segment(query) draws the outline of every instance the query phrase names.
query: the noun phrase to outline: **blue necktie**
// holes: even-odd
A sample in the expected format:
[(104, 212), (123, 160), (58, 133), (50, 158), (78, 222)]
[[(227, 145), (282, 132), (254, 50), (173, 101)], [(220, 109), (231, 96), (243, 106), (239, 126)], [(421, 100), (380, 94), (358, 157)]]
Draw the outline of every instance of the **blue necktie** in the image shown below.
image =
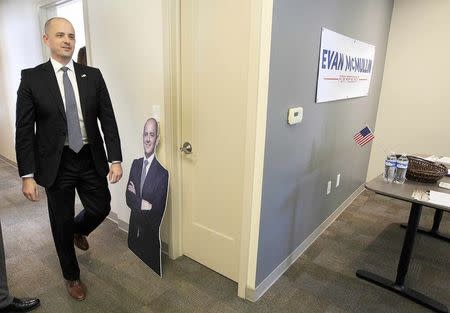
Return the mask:
[(69, 148), (78, 153), (83, 146), (80, 124), (74, 91), (71, 83), (67, 73), (69, 67), (62, 67), (61, 69), (63, 72), (63, 81), (65, 98), (66, 110), (66, 115), (68, 130), (68, 136)]

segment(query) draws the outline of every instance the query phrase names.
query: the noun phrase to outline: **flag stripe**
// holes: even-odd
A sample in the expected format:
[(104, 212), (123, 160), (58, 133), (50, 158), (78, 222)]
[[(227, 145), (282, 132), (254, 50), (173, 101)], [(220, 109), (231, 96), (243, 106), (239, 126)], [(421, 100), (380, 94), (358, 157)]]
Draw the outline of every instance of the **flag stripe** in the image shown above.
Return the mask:
[(358, 145), (363, 146), (375, 138), (373, 134), (368, 126), (367, 126), (353, 136), (354, 141), (358, 144)]
[(363, 145), (367, 143), (373, 139), (375, 137), (371, 136), (368, 136), (368, 137), (357, 142), (358, 144)]
[(364, 145), (369, 142), (373, 139), (375, 138), (372, 136), (368, 136), (365, 140), (360, 143), (362, 147), (362, 145)]

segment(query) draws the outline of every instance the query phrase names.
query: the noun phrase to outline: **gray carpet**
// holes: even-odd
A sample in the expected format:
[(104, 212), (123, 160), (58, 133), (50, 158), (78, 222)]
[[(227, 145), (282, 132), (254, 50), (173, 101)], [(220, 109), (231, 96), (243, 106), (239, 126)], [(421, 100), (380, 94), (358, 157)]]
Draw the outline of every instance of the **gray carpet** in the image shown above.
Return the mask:
[[(11, 294), (18, 296), (39, 296), (43, 305), (33, 312), (61, 313), (66, 312), (219, 312), (227, 313), (246, 312), (324, 312), (329, 313), (364, 312), (431, 312), (423, 307), (355, 277), (355, 270), (363, 268), (388, 277), (394, 277), (404, 232), (397, 223), (406, 221), (409, 212), (407, 204), (367, 192), (362, 193), (347, 209), (270, 289), (256, 304), (237, 298), (237, 284), (186, 257), (173, 260), (163, 257), (164, 275), (163, 280), (151, 272), (127, 247), (126, 234), (118, 229), (114, 223), (107, 219), (89, 238), (91, 248), (86, 252), (77, 251), (83, 280), (89, 289), (86, 301), (77, 302), (69, 298), (65, 289), (50, 230), (45, 195), (42, 189), (40, 203), (28, 202), (21, 194), (21, 182), (14, 167), (0, 160), (0, 214), (7, 257), (7, 269)], [(450, 307), (450, 244), (418, 234), (407, 282), (409, 286), (431, 295)], [(421, 225), (431, 225), (433, 210), (425, 208)], [(450, 233), (450, 214), (445, 214), (441, 229), (445, 233)]]

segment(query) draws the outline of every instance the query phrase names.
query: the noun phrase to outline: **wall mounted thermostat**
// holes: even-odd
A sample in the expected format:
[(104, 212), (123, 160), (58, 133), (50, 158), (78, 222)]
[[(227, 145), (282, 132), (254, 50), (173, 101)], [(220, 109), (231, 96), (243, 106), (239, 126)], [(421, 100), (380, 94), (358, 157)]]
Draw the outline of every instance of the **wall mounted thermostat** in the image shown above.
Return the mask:
[(288, 113), (288, 124), (293, 125), (291, 124), (296, 124), (301, 122), (303, 117), (303, 108), (301, 107), (296, 107), (294, 108), (289, 108)]

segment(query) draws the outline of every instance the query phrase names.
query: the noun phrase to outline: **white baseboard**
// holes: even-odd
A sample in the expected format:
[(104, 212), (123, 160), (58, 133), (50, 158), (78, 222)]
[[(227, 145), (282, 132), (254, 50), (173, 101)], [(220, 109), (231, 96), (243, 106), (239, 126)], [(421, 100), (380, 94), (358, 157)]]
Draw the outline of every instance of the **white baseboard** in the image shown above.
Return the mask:
[(118, 222), (118, 217), (117, 213), (110, 211), (109, 216), (108, 214), (107, 218), (116, 223)]
[(128, 233), (129, 225), (128, 223), (120, 219), (118, 219), (118, 223), (117, 221), (118, 227), (119, 229), (127, 233)]
[(246, 299), (250, 301), (255, 302), (279, 279), (282, 275), (314, 242), (340, 215), (356, 198), (361, 193), (365, 190), (363, 183), (323, 222), (278, 266), (254, 289), (248, 288), (246, 290)]
[(0, 155), (0, 160), (1, 160), (16, 168), (17, 168), (17, 163), (9, 159), (1, 154)]

